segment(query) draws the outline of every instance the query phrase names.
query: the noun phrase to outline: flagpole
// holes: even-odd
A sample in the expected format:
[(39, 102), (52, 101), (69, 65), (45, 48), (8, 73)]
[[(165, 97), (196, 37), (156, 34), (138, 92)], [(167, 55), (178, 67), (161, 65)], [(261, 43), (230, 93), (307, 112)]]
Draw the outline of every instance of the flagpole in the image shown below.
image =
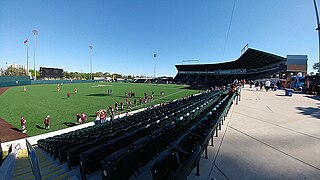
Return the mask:
[(28, 59), (28, 42), (26, 43), (27, 45), (27, 58), (26, 56), (27, 60), (27, 69), (26, 67), (27, 71), (26, 73), (27, 75), (28, 76), (29, 76), (29, 72)]
[(154, 54), (154, 78), (156, 78), (156, 58), (157, 54)]

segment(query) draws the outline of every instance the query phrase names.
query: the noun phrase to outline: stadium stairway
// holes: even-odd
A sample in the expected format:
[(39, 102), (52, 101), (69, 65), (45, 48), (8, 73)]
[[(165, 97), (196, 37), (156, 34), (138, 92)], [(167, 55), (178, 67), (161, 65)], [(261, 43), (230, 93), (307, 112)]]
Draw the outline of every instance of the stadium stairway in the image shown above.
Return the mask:
[(31, 169), (30, 164), (28, 157), (28, 153), (27, 149), (22, 149), (24, 150), (19, 150), (18, 152), (16, 161), (13, 173), (13, 179), (35, 179)]
[[(68, 172), (66, 171), (64, 166), (59, 165), (58, 162), (55, 161), (43, 153), (41, 149), (37, 147), (34, 147), (36, 153), (40, 168), (41, 176), (43, 180), (63, 179), (64, 180), (76, 180), (78, 179), (76, 175), (72, 171)], [(36, 178), (33, 174), (28, 157), (28, 153), (27, 149), (23, 149), (18, 151), (17, 157), (13, 173), (12, 179), (16, 180), (21, 179), (28, 180), (32, 180)]]

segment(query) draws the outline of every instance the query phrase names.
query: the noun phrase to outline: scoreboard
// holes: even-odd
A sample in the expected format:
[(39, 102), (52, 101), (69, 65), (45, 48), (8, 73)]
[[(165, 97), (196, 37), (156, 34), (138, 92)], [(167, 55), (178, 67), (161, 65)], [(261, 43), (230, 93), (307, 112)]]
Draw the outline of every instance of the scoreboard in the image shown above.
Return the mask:
[(64, 76), (63, 69), (53, 68), (40, 67), (40, 77), (43, 78), (63, 78)]

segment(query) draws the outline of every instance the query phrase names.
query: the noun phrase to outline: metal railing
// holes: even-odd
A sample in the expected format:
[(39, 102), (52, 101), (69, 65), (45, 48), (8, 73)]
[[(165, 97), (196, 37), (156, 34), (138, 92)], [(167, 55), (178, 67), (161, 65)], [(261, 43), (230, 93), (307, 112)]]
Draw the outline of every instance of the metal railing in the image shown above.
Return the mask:
[(36, 180), (42, 180), (41, 175), (41, 174), (38, 161), (35, 150), (26, 138), (26, 144), (28, 152), (28, 156), (31, 167), (32, 170)]

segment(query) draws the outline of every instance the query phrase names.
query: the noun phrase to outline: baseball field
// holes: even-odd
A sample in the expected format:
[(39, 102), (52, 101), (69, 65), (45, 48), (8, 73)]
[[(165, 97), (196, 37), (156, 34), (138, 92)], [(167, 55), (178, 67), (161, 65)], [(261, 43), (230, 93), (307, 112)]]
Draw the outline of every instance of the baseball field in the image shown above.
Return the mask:
[[(94, 121), (95, 119), (95, 112), (100, 109), (107, 109), (109, 105), (114, 107), (116, 101), (119, 105), (121, 100), (125, 103), (125, 92), (135, 92), (135, 98), (128, 98), (132, 103), (136, 98), (137, 102), (137, 106), (133, 106), (133, 110), (164, 102), (165, 102), (199, 92), (196, 90), (191, 90), (183, 86), (158, 84), (160, 85), (150, 84), (126, 83), (73, 83), (69, 84), (61, 84), (59, 93), (57, 84), (34, 85), (26, 86), (26, 91), (25, 92), (23, 86), (11, 87), (0, 95), (0, 118), (9, 123), (14, 127), (15, 131), (19, 131), (21, 129), (20, 122), (20, 116), (24, 116), (27, 121), (26, 126), (28, 136), (32, 136), (42, 134), (48, 132), (66, 128), (71, 124), (76, 123), (76, 114), (83, 112), (87, 115), (87, 122)], [(154, 93), (154, 99), (150, 99), (150, 103), (139, 106), (139, 99), (144, 97), (144, 93), (147, 93), (150, 97), (153, 91)], [(43, 122), (47, 115), (51, 116), (50, 130), (45, 130)], [(125, 106), (124, 110), (119, 113), (125, 113), (130, 109)], [(112, 94), (108, 94), (108, 90), (112, 90)], [(70, 98), (66, 97), (69, 92), (70, 94)], [(73, 92), (76, 87), (77, 93)], [(165, 93), (161, 96), (161, 92)]]

